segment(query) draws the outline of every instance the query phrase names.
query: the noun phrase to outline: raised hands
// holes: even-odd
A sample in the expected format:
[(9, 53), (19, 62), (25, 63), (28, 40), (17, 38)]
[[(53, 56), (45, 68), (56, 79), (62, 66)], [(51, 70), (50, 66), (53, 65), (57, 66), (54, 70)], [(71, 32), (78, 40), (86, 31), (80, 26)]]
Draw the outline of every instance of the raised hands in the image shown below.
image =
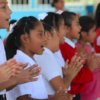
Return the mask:
[(98, 67), (100, 63), (100, 57), (93, 54), (92, 53), (91, 58), (88, 62), (88, 66), (87, 64), (88, 68), (90, 68), (91, 72), (92, 71)]
[[(39, 75), (40, 75), (41, 67), (37, 67), (39, 66), (36, 64), (32, 66), (27, 69), (21, 71), (21, 73), (17, 76), (15, 78), (18, 84), (22, 84), (28, 82), (37, 81), (39, 79), (37, 78), (33, 78), (35, 77)], [(25, 65), (24, 68), (26, 67)], [(33, 71), (33, 69), (34, 69), (34, 70)]]
[(66, 93), (67, 89), (64, 89), (60, 88), (55, 94), (51, 100), (72, 100), (75, 96), (76, 95), (72, 95), (68, 93)]
[(81, 44), (81, 46), (76, 47), (77, 49), (78, 54), (83, 53), (83, 54), (87, 54), (87, 51), (86, 44)]
[(64, 76), (68, 77), (67, 78), (67, 79), (71, 78), (69, 79), (73, 80), (75, 76), (76, 76), (83, 66), (83, 64), (84, 60), (80, 57), (82, 56), (80, 56), (76, 53), (74, 57), (72, 59), (70, 63), (71, 64), (68, 64), (68, 60), (66, 61), (65, 68), (63, 68), (63, 72)]
[(17, 67), (21, 64), (19, 63), (17, 63), (15, 59), (11, 59), (9, 60), (3, 64), (1, 65), (0, 66), (0, 83), (4, 82), (8, 80), (12, 77), (17, 75), (18, 74), (19, 74), (22, 69), (21, 67)]

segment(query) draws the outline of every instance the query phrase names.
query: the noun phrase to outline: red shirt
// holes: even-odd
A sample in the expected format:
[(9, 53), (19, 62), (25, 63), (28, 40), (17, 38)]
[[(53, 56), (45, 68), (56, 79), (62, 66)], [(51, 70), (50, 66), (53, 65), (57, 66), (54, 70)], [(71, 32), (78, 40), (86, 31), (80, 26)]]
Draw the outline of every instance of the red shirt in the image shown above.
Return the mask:
[[(86, 85), (84, 84), (91, 81), (93, 81), (93, 77), (92, 73), (88, 67), (85, 68), (82, 68), (75, 78), (73, 80), (71, 84), (71, 89), (70, 93), (73, 94), (77, 94), (82, 92), (87, 89)], [(76, 48), (74, 43), (68, 39), (66, 37), (65, 42), (63, 45), (60, 45), (60, 49), (63, 57), (65, 61), (68, 59), (69, 59), (69, 64), (72, 58), (76, 52)]]
[(94, 46), (94, 49), (96, 53), (100, 53), (100, 47), (100, 43), (98, 43), (99, 45), (97, 45), (97, 42), (98, 42), (97, 39), (100, 35), (100, 26), (96, 31), (96, 35), (93, 46)]

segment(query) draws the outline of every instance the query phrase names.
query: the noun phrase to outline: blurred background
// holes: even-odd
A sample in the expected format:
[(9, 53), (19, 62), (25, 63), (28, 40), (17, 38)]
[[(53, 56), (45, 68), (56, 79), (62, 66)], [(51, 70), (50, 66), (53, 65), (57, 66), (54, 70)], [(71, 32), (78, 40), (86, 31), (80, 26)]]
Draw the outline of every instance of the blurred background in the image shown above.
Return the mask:
[[(50, 11), (55, 12), (59, 9), (62, 9), (75, 12), (76, 13), (82, 15), (80, 16), (84, 15), (88, 15), (92, 17), (94, 17), (95, 10), (98, 4), (99, 2), (100, 4), (100, 0), (58, 0), (60, 1), (59, 4), (55, 5), (52, 5), (51, 7), (51, 5), (53, 1), (54, 0), (8, 0), (9, 6), (11, 9), (13, 13), (11, 15), (11, 20), (17, 20), (24, 16), (34, 16), (38, 18), (38, 14), (45, 12), (46, 12)], [(2, 29), (1, 31), (0, 29), (0, 35), (3, 40), (6, 36), (7, 38), (7, 30)]]

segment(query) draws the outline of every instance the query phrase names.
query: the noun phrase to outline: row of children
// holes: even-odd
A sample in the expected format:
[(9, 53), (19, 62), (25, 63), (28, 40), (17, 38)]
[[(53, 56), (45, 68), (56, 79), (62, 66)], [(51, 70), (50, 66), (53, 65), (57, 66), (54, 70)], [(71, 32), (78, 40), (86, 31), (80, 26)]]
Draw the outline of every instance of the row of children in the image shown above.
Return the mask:
[[(5, 46), (6, 54), (8, 62), (4, 63), (6, 61), (6, 57), (3, 65), (1, 62), (1, 69), (3, 73), (0, 74), (0, 86), (0, 90), (7, 89), (6, 95), (8, 100), (73, 100), (97, 100), (100, 96), (99, 84), (100, 82), (99, 72), (100, 57), (96, 55), (91, 49), (89, 43), (93, 43), (95, 36), (96, 23), (92, 18), (85, 16), (79, 18), (75, 13), (66, 11), (59, 11), (56, 13), (51, 12), (40, 14), (39, 16), (39, 20), (31, 16), (22, 18), (15, 24), (11, 33), (7, 38)], [(11, 12), (7, 4), (7, 0), (0, 0), (0, 18), (1, 20), (0, 24), (0, 28), (9, 28), (9, 20)], [(0, 45), (2, 53), (0, 53), (1, 57), (5, 57), (4, 47), (3, 47), (2, 40)], [(77, 39), (76, 47), (72, 39)], [(41, 66), (41, 68), (36, 66)], [(41, 70), (41, 75), (40, 73)]]

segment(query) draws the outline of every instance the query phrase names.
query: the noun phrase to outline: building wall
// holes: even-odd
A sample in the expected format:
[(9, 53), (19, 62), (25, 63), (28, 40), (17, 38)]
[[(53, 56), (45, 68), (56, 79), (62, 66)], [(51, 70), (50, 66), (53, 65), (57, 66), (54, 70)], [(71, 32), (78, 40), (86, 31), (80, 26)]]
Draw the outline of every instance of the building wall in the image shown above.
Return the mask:
[[(38, 0), (29, 0), (30, 4), (29, 2), (29, 5), (13, 5), (11, 4), (11, 0), (8, 0), (9, 4), (9, 6), (11, 9), (13, 13), (11, 15), (11, 19), (17, 19), (17, 20), (21, 18), (21, 17), (28, 16), (34, 16), (38, 18), (38, 14), (44, 12), (53, 11), (54, 12), (55, 11), (54, 7), (53, 9), (49, 3), (49, 5), (47, 4), (44, 5), (38, 4)], [(86, 1), (88, 0), (76, 0), (76, 3), (75, 0), (70, 0), (70, 2), (67, 0), (65, 0), (65, 9), (71, 11), (75, 12), (76, 13), (80, 13), (81, 15), (85, 15), (87, 11), (86, 10)], [(0, 34), (3, 40), (7, 35), (5, 30), (1, 30), (0, 33)]]

